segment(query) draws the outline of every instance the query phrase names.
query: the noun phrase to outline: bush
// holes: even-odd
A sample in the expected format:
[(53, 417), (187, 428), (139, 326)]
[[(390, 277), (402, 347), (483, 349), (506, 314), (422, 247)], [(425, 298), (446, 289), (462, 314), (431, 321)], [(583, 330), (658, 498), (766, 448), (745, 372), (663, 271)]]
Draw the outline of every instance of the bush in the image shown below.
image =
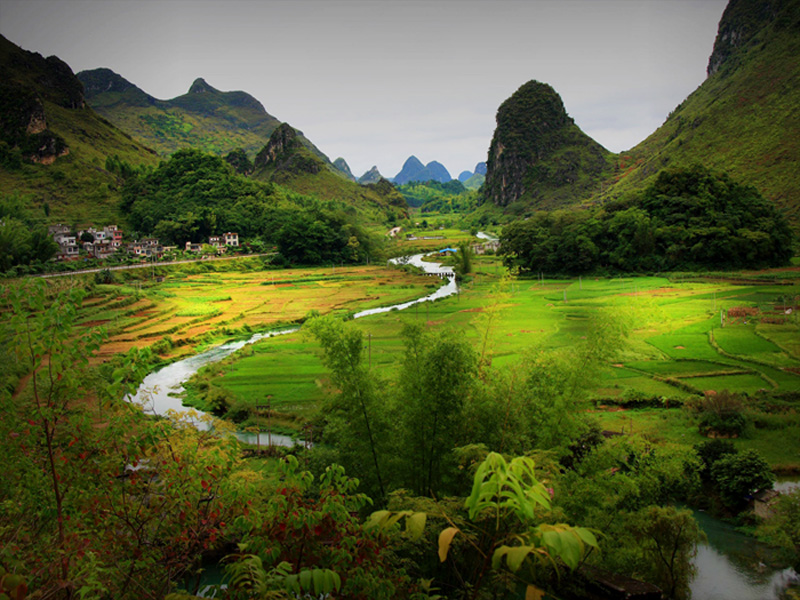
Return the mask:
[(699, 413), (699, 430), (702, 435), (720, 437), (740, 437), (744, 432), (748, 423), (743, 413), (743, 402), (739, 395), (723, 390), (716, 394), (708, 394), (696, 402), (692, 403), (691, 407)]
[(701, 477), (705, 480), (711, 479), (711, 470), (714, 464), (721, 458), (725, 456), (735, 454), (738, 452), (732, 442), (728, 440), (717, 439), (704, 442), (694, 447), (703, 464), (700, 471)]
[(94, 273), (94, 282), (97, 284), (111, 284), (115, 282), (115, 278), (113, 273), (108, 269), (103, 269)]
[(744, 505), (749, 499), (750, 495), (760, 490), (771, 488), (774, 480), (774, 476), (766, 460), (756, 451), (752, 449), (737, 453), (724, 455), (715, 462), (711, 469), (711, 476), (719, 491), (723, 503), (730, 508), (738, 508)]

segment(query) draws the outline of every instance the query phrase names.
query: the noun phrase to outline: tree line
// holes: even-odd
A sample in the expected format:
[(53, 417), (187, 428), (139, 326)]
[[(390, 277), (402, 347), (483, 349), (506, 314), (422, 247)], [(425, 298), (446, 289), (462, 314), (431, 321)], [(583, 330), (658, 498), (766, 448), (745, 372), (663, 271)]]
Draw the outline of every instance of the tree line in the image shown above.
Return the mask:
[(274, 184), (259, 182), (236, 173), (224, 159), (195, 150), (180, 150), (153, 170), (127, 171), (122, 194), (124, 211), (137, 235), (157, 237), (164, 244), (182, 246), (186, 241), (197, 242), (207, 241), (209, 236), (229, 231), (237, 232), (241, 238), (275, 246), (284, 260), (297, 264), (358, 263), (381, 256), (381, 240), (369, 233), (360, 222), (356, 211), (347, 209), (332, 201), (324, 201), (292, 192)]
[(504, 228), (501, 237), (501, 251), (507, 265), (518, 267), (522, 272), (576, 274), (602, 271), (647, 272), (683, 270), (760, 268), (785, 265), (792, 256), (793, 235), (785, 217), (753, 187), (736, 182), (726, 174), (713, 172), (699, 164), (689, 168), (667, 169), (661, 171), (653, 183), (642, 192), (595, 208), (537, 213), (528, 219), (514, 222)]

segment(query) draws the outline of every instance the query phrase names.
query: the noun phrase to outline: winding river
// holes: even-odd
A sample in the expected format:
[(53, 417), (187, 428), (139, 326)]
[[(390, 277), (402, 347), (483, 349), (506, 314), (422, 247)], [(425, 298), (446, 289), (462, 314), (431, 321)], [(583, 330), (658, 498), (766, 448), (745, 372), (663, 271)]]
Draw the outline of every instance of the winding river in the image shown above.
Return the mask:
[[(786, 585), (798, 576), (792, 569), (775, 570), (767, 568), (758, 559), (763, 548), (754, 543), (752, 538), (740, 534), (728, 525), (700, 513), (694, 513), (709, 538), (708, 543), (700, 546), (695, 561), (697, 575), (691, 584), (692, 600), (778, 600)], [(230, 342), (166, 366), (146, 376), (132, 400), (142, 405), (147, 413), (166, 416), (173, 412), (201, 429), (210, 429), (212, 421), (206, 413), (185, 407), (178, 396), (183, 390), (183, 384), (203, 366), (222, 360), (243, 347), (268, 337), (298, 332), (299, 326), (255, 334), (247, 340)], [(354, 319), (396, 310), (402, 310), (418, 304), (450, 296), (458, 291), (452, 268), (421, 260), (426, 255), (420, 254), (389, 261), (398, 264), (410, 264), (421, 268), (429, 275), (448, 279), (447, 283), (429, 295), (407, 303), (365, 310), (355, 314)], [(295, 440), (287, 436), (271, 434), (272, 445), (292, 446)], [(238, 433), (237, 437), (244, 442), (255, 444), (257, 439), (255, 434)], [(785, 491), (798, 484), (793, 482), (775, 487)], [(478, 235), (483, 239), (495, 239), (485, 234)], [(262, 436), (262, 442), (266, 442), (266, 437)]]
[[(290, 327), (256, 334), (248, 339), (230, 342), (170, 364), (146, 376), (134, 396), (128, 399), (143, 406), (145, 412), (149, 414), (163, 416), (180, 414), (182, 420), (192, 423), (200, 429), (209, 429), (212, 425), (212, 420), (207, 413), (185, 407), (179, 396), (184, 390), (183, 384), (203, 366), (220, 361), (247, 345), (269, 337), (297, 332), (300, 327)], [(420, 268), (428, 275), (445, 279), (448, 282), (427, 296), (405, 303), (365, 310), (355, 314), (354, 319), (391, 311), (406, 309), (416, 304), (431, 301), (457, 293), (457, 286), (452, 268), (437, 263), (423, 261), (424, 253), (390, 260), (393, 264), (409, 264)], [(273, 445), (291, 446), (295, 441), (290, 437), (272, 433), (271, 440)], [(257, 440), (257, 435), (239, 432), (236, 436), (243, 442), (255, 444)]]

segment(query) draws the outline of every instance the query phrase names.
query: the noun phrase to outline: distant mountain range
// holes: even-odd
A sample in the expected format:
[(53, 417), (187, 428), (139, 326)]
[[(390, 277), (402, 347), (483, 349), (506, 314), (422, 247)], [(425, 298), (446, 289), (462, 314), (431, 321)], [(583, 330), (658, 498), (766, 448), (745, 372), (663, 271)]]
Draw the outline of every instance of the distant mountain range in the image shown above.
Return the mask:
[[(241, 91), (224, 92), (216, 89), (201, 78), (195, 80), (186, 94), (167, 100), (156, 99), (107, 67), (78, 72), (77, 76), (84, 86), (86, 101), (101, 115), (145, 144), (166, 156), (181, 148), (196, 148), (222, 156), (240, 147), (252, 158), (261, 150), (281, 121), (267, 112), (262, 104), (248, 93)], [(298, 132), (303, 143), (323, 161), (329, 162), (328, 157)]]
[(479, 162), (475, 167), (474, 172), (464, 171), (459, 175), (458, 179), (467, 189), (478, 190), (484, 183), (487, 170), (487, 166), (486, 162)]
[(440, 163), (436, 161), (429, 162), (426, 166), (413, 155), (407, 159), (399, 173), (391, 180), (396, 184), (400, 185), (414, 181), (436, 181), (442, 183), (453, 180), (446, 168)]

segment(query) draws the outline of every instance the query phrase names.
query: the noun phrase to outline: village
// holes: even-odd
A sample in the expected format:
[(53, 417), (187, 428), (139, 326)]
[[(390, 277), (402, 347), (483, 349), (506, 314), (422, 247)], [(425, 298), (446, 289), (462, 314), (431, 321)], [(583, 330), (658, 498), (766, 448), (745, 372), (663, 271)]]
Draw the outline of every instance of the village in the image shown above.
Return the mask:
[[(163, 246), (157, 238), (145, 238), (127, 243), (123, 242), (123, 231), (115, 225), (109, 225), (99, 228), (90, 225), (73, 228), (63, 224), (49, 225), (48, 233), (60, 247), (55, 260), (68, 261), (93, 258), (103, 260), (122, 255), (144, 259), (161, 259), (165, 254), (179, 250), (179, 246)], [(226, 233), (209, 237), (208, 243), (194, 243), (188, 240), (183, 248), (183, 252), (208, 255), (225, 253), (230, 248), (238, 248), (240, 245), (238, 233), (226, 231)]]

